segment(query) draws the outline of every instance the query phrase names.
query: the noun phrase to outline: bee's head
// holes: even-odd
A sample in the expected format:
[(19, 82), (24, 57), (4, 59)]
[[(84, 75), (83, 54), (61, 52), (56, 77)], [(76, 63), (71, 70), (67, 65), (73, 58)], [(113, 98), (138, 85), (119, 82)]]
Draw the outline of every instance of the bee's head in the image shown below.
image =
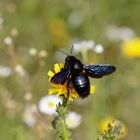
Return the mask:
[(83, 66), (79, 59), (78, 59), (74, 56), (70, 56), (72, 55), (68, 56), (67, 56), (65, 60), (65, 67), (69, 67), (70, 66), (72, 71), (74, 72), (72, 73), (76, 73), (75, 74), (80, 72), (83, 71)]
[(77, 59), (73, 56), (70, 55), (65, 58), (65, 62), (71, 62)]

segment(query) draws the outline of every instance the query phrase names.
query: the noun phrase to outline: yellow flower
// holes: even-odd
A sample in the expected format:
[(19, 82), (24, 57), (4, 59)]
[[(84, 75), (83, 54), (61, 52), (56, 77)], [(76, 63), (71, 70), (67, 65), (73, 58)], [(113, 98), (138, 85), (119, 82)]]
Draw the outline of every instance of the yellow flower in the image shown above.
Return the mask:
[[(116, 138), (121, 139), (125, 138), (128, 132), (126, 125), (122, 122), (113, 118), (114, 117), (107, 117), (105, 118), (104, 119), (100, 121), (99, 129), (102, 134), (104, 134), (108, 131), (109, 127), (110, 124), (112, 128), (113, 129), (119, 131), (119, 128), (120, 130), (121, 134), (117, 136), (119, 137)], [(119, 127), (120, 127), (119, 125), (119, 121), (121, 124), (121, 130)]]
[[(62, 85), (63, 84), (56, 84), (52, 83), (53, 88), (48, 90), (49, 95), (50, 94), (57, 93), (57, 96), (64, 95), (67, 99), (68, 97), (70, 101), (73, 101), (74, 98), (79, 98), (79, 96), (77, 92), (75, 90), (72, 84), (70, 82), (69, 94), (69, 98), (68, 96), (67, 81)], [(50, 80), (56, 73), (60, 72), (63, 67), (64, 69), (64, 64), (62, 63), (58, 63), (60, 64), (54, 64), (54, 72), (50, 71), (48, 72), (49, 78), (49, 82)], [(95, 88), (92, 84), (90, 87), (90, 94), (93, 94), (95, 89)]]
[(135, 38), (133, 39), (132, 39), (123, 43), (122, 47), (122, 51), (127, 57), (136, 58), (140, 57), (140, 38)]

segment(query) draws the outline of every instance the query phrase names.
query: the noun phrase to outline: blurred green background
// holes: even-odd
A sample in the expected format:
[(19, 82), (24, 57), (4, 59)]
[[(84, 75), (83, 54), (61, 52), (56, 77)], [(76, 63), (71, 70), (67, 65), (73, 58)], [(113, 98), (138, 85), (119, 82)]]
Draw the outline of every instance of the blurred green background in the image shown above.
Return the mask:
[[(82, 115), (82, 121), (79, 127), (73, 130), (72, 131), (74, 140), (94, 140), (98, 137), (100, 121), (106, 117), (111, 116), (124, 122), (128, 130), (127, 136), (122, 139), (133, 140), (139, 140), (140, 138), (140, 84), (140, 64), (139, 60), (140, 52), (140, 43), (135, 45), (138, 53), (137, 57), (127, 55), (122, 51), (123, 44), (130, 39), (140, 36), (140, 0), (86, 0), (60, 0), (0, 0), (0, 70), (0, 96), (0, 139), (5, 140), (49, 140), (56, 139), (53, 131), (51, 128), (51, 123), (52, 117), (40, 114), (36, 114), (38, 123), (33, 127), (29, 127), (23, 122), (22, 115), (26, 106), (30, 103), (36, 107), (40, 99), (40, 98), (48, 94), (48, 88), (50, 88), (47, 74), (48, 70), (53, 69), (53, 64), (59, 62), (63, 62), (66, 56), (57, 52), (57, 49), (63, 50), (68, 53), (70, 52), (71, 46), (74, 42), (81, 41), (92, 40), (97, 44), (102, 44), (104, 48), (103, 52), (99, 54), (92, 51), (88, 51), (88, 58), (86, 63), (108, 63), (116, 66), (117, 70), (114, 74), (98, 80), (94, 79), (90, 79), (91, 83), (95, 85), (95, 94), (90, 96), (86, 99), (76, 102), (78, 101), (73, 102), (72, 109)], [(131, 31), (133, 36), (127, 38), (128, 32), (124, 33), (121, 29), (126, 26)], [(109, 27), (116, 27), (119, 33), (115, 30)], [(78, 56), (82, 61), (82, 55), (78, 54)], [(42, 125), (42, 120), (45, 120), (45, 124)], [(121, 38), (122, 33), (125, 37)], [(109, 37), (111, 36), (116, 36), (113, 38)], [(5, 70), (9, 72), (5, 74)]]

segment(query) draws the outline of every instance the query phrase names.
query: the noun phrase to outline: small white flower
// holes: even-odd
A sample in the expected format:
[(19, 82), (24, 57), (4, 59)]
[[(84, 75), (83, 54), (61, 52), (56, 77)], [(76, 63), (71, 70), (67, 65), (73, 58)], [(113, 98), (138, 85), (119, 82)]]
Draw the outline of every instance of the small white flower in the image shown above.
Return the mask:
[(38, 54), (39, 58), (46, 58), (48, 56), (48, 52), (45, 50), (40, 50)]
[(5, 37), (4, 42), (4, 44), (9, 46), (10, 44), (11, 46), (13, 42), (11, 37), (10, 36), (6, 36), (8, 37)]
[(95, 46), (94, 51), (97, 53), (102, 53), (104, 50), (103, 46), (100, 44), (99, 44)]
[(25, 71), (22, 66), (21, 64), (17, 64), (15, 67), (15, 72), (16, 72), (22, 77), (26, 76), (25, 75)]
[(34, 110), (32, 109), (33, 107), (29, 105), (28, 104), (25, 108), (24, 113), (23, 111), (23, 116), (22, 116), (24, 123), (30, 127), (33, 127), (35, 125), (36, 121), (35, 117), (33, 113), (34, 113)]
[(72, 129), (78, 127), (80, 124), (82, 119), (81, 115), (76, 113), (77, 112), (72, 111), (70, 113), (69, 111), (69, 115), (68, 113), (66, 120), (66, 124), (68, 125), (68, 128)]
[(0, 76), (3, 77), (7, 77), (11, 75), (12, 73), (12, 69), (9, 67), (4, 66), (0, 66)]
[(73, 50), (75, 53), (79, 53), (80, 52), (85, 51), (85, 52), (89, 50), (92, 50), (94, 46), (94, 41), (90, 40), (88, 41), (82, 41), (74, 44), (73, 46)]
[(58, 103), (62, 103), (62, 102), (61, 98), (54, 95), (47, 95), (49, 96), (44, 96), (39, 102), (39, 103), (38, 107), (40, 112), (45, 114), (52, 115), (56, 115), (57, 114), (56, 111), (56, 105), (58, 105)]
[(31, 48), (29, 49), (29, 53), (31, 56), (35, 56), (37, 54), (37, 50), (35, 48)]

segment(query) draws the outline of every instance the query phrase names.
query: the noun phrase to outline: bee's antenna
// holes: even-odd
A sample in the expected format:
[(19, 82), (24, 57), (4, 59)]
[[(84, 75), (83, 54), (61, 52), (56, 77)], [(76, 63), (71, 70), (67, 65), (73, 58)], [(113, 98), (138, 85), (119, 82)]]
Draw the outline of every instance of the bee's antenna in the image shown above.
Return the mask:
[(57, 50), (59, 49), (56, 50), (66, 55), (67, 57), (68, 55), (68, 54), (61, 50)]
[(73, 47), (75, 46), (72, 45), (70, 54), (72, 54), (73, 50)]

